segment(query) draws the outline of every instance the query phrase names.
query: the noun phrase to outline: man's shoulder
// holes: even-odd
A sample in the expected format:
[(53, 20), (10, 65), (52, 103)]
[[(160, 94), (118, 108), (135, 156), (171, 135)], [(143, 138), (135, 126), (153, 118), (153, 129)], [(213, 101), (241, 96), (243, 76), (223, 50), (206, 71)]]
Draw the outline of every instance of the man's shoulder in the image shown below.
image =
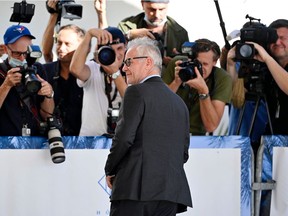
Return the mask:
[(140, 28), (142, 26), (138, 26), (143, 22), (144, 22), (144, 13), (140, 13), (134, 16), (130, 16), (125, 18), (119, 22), (118, 26), (121, 28), (123, 28), (125, 25), (126, 29), (128, 27), (130, 29)]
[(174, 29), (176, 31), (182, 31), (187, 32), (187, 30), (176, 21), (176, 20), (169, 16), (167, 16), (167, 22), (168, 28)]
[(231, 79), (231, 77), (229, 73), (224, 69), (219, 67), (215, 67), (215, 71), (214, 74), (215, 72), (215, 77), (222, 77), (227, 79)]

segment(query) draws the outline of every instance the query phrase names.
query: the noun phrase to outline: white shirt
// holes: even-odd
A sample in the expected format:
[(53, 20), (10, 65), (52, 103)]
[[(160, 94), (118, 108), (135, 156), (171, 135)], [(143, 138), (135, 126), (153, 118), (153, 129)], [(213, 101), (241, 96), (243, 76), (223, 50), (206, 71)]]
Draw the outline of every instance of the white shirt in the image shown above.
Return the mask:
[[(83, 93), (84, 91), (83, 99), (82, 118), (82, 122), (79, 136), (99, 136), (107, 132), (107, 114), (109, 106), (108, 101), (107, 95), (105, 93), (105, 89), (104, 74), (100, 70), (100, 65), (93, 61), (89, 61), (85, 63), (90, 68), (91, 74), (89, 78), (86, 82), (80, 81), (82, 80), (77, 79), (77, 83), (79, 87), (83, 87)], [(119, 92), (117, 92), (117, 97), (113, 103), (113, 107), (119, 107), (119, 103), (121, 102), (121, 98)], [(115, 90), (115, 84), (113, 81), (112, 84), (111, 98), (113, 98)]]

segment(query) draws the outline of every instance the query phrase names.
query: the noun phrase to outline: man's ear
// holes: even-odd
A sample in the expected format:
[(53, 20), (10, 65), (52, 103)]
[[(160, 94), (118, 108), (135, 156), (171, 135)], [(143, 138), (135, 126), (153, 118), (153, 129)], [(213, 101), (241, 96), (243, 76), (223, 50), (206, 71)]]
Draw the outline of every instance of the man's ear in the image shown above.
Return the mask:
[(0, 56), (5, 55), (3, 54), (8, 54), (8, 49), (6, 45), (2, 44), (0, 44)]

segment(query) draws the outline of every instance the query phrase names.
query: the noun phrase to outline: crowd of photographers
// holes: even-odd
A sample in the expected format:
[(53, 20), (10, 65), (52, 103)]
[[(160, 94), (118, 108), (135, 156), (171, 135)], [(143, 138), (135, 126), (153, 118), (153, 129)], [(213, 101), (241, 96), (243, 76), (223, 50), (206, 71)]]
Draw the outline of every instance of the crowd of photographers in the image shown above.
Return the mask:
[[(213, 134), (223, 116), (225, 106), (229, 105), (230, 110), (229, 127), (229, 135), (241, 134), (251, 136), (257, 148), (261, 134), (288, 134), (288, 116), (285, 111), (288, 106), (287, 66), (288, 62), (288, 21), (283, 19), (276, 20), (267, 27), (260, 23), (249, 21), (241, 30), (240, 40), (233, 44), (230, 49), (221, 53), (219, 46), (211, 40), (203, 38), (187, 44), (189, 40), (187, 31), (173, 19), (167, 15), (167, 7), (169, 0), (142, 0), (143, 12), (135, 16), (130, 16), (120, 21), (118, 27), (108, 27), (106, 15), (106, 2), (102, 0), (95, 0), (94, 4), (98, 17), (98, 28), (92, 28), (86, 31), (73, 24), (62, 26), (57, 30), (56, 40), (54, 36), (55, 27), (59, 21), (59, 12), (57, 1), (48, 0), (46, 4), (50, 17), (43, 36), (42, 50), (46, 64), (35, 63), (36, 57), (31, 56), (35, 51), (32, 42), (33, 36), (24, 25), (14, 25), (6, 29), (1, 53), (6, 53), (7, 58), (1, 65), (1, 87), (0, 97), (1, 107), (0, 112), (1, 118), (0, 135), (42, 135), (43, 129), (33, 129), (42, 122), (46, 122), (47, 116), (56, 117), (58, 126), (63, 135), (94, 135), (113, 134), (118, 111), (126, 88), (125, 75), (121, 70), (125, 56), (125, 44), (134, 38), (147, 36), (157, 41), (163, 57), (162, 79), (168, 86), (184, 100), (190, 112), (190, 134), (195, 135), (204, 135)], [(56, 41), (57, 60), (53, 62), (54, 57), (52, 52), (54, 41)], [(95, 50), (95, 58), (87, 61), (87, 57), (90, 50)], [(91, 41), (93, 37), (97, 38), (97, 47), (91, 47)], [(32, 88), (37, 88), (29, 92), (28, 83), (33, 83)], [(222, 61), (220, 67), (216, 66), (220, 57)], [(241, 96), (241, 102), (237, 101), (237, 94)], [(97, 129), (96, 124), (102, 125)]]

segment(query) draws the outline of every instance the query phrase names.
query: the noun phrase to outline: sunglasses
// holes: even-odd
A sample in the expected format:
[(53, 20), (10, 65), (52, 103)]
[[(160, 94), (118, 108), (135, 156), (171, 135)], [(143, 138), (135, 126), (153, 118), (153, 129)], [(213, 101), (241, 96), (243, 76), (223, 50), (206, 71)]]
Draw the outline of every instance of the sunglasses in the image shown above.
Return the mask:
[(131, 66), (132, 63), (134, 59), (138, 59), (149, 58), (146, 56), (141, 56), (137, 57), (129, 58), (125, 60), (124, 59), (124, 63), (127, 67)]

